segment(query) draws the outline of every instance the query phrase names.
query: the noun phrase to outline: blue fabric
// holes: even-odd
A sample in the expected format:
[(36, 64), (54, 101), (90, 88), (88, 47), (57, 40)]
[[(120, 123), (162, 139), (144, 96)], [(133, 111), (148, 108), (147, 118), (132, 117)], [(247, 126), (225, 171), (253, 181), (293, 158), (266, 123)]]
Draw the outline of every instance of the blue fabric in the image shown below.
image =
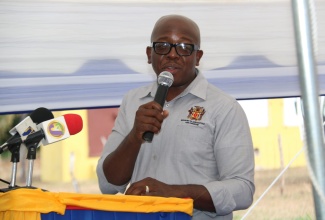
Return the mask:
[(92, 210), (66, 210), (65, 214), (61, 215), (53, 212), (46, 214), (41, 214), (41, 220), (190, 220), (191, 216), (181, 212), (167, 213), (163, 212), (153, 213), (143, 213), (121, 212), (112, 212)]

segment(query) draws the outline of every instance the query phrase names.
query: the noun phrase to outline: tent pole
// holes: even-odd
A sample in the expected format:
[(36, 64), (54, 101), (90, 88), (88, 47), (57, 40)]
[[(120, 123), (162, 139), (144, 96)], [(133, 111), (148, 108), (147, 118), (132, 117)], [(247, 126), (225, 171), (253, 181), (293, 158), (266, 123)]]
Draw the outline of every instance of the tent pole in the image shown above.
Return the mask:
[[(311, 168), (317, 181), (319, 188), (317, 188), (319, 190), (324, 194), (325, 190), (325, 157), (324, 134), (324, 129), (322, 126), (322, 119), (320, 111), (318, 82), (314, 56), (311, 22), (310, 6), (308, 0), (292, 0), (293, 19), (295, 32), (297, 56), (299, 71), (301, 94), (303, 102), (304, 120), (306, 141), (308, 154), (307, 155), (310, 162)], [(325, 204), (322, 204), (321, 196), (315, 187), (313, 183), (313, 190), (315, 209), (315, 215), (317, 219), (325, 219)]]

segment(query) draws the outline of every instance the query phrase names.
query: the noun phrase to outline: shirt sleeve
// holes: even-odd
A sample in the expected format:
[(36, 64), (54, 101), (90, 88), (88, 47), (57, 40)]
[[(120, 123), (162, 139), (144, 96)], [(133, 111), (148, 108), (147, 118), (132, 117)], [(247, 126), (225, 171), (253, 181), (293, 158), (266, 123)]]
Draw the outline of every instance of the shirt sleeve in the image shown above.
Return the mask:
[(243, 110), (237, 101), (235, 101), (232, 107), (227, 110), (225, 110), (221, 117), (217, 117), (218, 123), (216, 126), (216, 131), (214, 151), (219, 175), (218, 181), (210, 182), (204, 185), (211, 195), (216, 211), (218, 215), (225, 215), (230, 213), (235, 210), (246, 209), (252, 204), (254, 191), (255, 191), (254, 180), (254, 156), (253, 145), (250, 130), (246, 116)]
[(124, 193), (125, 190), (128, 184), (127, 182), (126, 184), (120, 186), (114, 185), (108, 182), (105, 176), (103, 169), (103, 163), (105, 159), (113, 150), (112, 146), (118, 146), (119, 142), (121, 136), (115, 131), (112, 131), (108, 141), (107, 142), (104, 147), (103, 152), (98, 162), (96, 170), (97, 174), (98, 181), (99, 187), (102, 193), (105, 194), (109, 194)]
[(103, 149), (101, 156), (98, 161), (98, 163), (96, 169), (99, 187), (102, 193), (105, 194), (109, 194), (124, 193), (125, 190), (128, 184), (127, 182), (125, 185), (120, 186), (114, 185), (108, 182), (104, 174), (103, 167), (103, 163), (105, 159), (109, 154), (115, 150), (124, 139), (126, 135), (123, 131), (127, 130), (126, 126), (127, 126), (125, 114), (125, 98), (124, 98), (120, 107), (117, 118), (116, 118), (114, 126)]

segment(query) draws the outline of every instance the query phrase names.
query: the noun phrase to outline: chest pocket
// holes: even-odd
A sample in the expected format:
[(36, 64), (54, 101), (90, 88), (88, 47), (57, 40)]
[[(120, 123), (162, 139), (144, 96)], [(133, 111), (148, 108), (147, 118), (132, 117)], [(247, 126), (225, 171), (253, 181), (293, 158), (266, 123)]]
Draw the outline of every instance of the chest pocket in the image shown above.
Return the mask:
[(177, 157), (176, 159), (184, 164), (202, 164), (202, 161), (210, 161), (214, 160), (213, 147), (213, 127), (211, 127), (211, 124), (201, 122), (198, 124), (192, 121), (183, 121), (177, 125), (177, 129), (175, 134), (177, 138), (175, 138), (175, 149), (174, 147), (175, 152), (174, 156)]

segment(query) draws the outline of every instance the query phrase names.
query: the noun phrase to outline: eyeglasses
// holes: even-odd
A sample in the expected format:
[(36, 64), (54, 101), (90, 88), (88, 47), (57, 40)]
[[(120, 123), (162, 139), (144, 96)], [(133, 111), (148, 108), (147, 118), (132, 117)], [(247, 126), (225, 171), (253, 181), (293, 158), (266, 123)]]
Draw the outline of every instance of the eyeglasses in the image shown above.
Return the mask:
[(166, 55), (171, 51), (172, 47), (175, 47), (176, 51), (179, 56), (190, 56), (194, 50), (199, 50), (199, 46), (197, 45), (185, 43), (177, 43), (173, 44), (166, 42), (153, 42), (151, 47), (153, 47), (156, 54), (162, 55)]

